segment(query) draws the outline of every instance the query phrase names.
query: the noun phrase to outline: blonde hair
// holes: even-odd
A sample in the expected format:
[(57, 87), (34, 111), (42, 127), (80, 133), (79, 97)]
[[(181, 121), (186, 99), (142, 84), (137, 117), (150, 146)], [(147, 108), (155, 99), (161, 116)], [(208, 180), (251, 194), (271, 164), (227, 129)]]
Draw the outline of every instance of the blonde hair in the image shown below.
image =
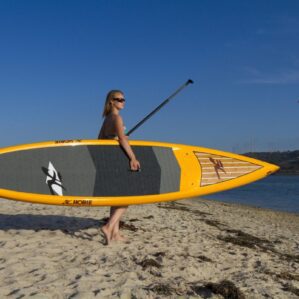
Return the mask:
[(110, 91), (109, 91), (106, 97), (106, 99), (103, 111), (102, 116), (105, 117), (110, 114), (111, 110), (112, 110), (111, 101), (115, 96), (115, 94), (120, 93), (123, 95), (124, 93), (120, 90), (112, 90)]

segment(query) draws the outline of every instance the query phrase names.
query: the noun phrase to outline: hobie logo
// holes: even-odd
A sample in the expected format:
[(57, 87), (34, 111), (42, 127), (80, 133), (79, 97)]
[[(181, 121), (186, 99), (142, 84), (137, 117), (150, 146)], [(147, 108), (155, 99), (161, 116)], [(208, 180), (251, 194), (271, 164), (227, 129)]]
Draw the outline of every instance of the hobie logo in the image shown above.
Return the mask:
[(62, 177), (60, 173), (56, 170), (51, 162), (49, 162), (48, 168), (42, 167), (43, 172), (46, 174), (46, 183), (49, 187), (50, 191), (52, 195), (56, 195), (63, 196), (63, 190), (65, 190), (65, 189), (62, 184)]

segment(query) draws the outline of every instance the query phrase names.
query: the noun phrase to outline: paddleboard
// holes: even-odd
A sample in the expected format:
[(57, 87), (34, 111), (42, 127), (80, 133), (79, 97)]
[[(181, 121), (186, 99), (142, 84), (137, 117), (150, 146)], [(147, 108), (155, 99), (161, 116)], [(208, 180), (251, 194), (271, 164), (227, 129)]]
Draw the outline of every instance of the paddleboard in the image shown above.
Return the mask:
[(8, 199), (45, 204), (72, 206), (116, 206), (142, 204), (182, 199), (210, 194), (238, 187), (263, 178), (278, 170), (277, 166), (244, 156), (202, 147), (147, 141), (129, 141), (142, 167), (140, 172), (131, 172), (129, 165), (129, 160), (116, 140), (59, 140), (9, 147), (0, 149), (0, 196)]

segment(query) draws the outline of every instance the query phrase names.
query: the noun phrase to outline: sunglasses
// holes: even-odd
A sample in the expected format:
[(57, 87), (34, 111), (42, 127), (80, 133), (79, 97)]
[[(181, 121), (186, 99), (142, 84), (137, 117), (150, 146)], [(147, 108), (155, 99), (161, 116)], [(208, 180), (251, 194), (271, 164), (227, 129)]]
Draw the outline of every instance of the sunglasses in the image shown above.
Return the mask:
[(126, 101), (125, 98), (113, 98), (113, 100), (118, 102), (121, 103), (122, 103)]

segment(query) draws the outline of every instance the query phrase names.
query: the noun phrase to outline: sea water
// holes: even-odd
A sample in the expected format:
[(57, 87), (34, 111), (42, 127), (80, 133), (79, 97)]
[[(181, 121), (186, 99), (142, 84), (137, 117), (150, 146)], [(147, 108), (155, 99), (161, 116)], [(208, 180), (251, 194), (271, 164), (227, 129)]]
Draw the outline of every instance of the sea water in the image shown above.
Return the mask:
[(291, 212), (295, 213), (299, 213), (299, 176), (277, 175), (273, 175), (266, 178), (242, 187), (206, 196), (203, 198), (213, 199), (225, 202), (233, 203), (237, 203), (249, 205), (264, 208), (269, 208), (274, 210)]

